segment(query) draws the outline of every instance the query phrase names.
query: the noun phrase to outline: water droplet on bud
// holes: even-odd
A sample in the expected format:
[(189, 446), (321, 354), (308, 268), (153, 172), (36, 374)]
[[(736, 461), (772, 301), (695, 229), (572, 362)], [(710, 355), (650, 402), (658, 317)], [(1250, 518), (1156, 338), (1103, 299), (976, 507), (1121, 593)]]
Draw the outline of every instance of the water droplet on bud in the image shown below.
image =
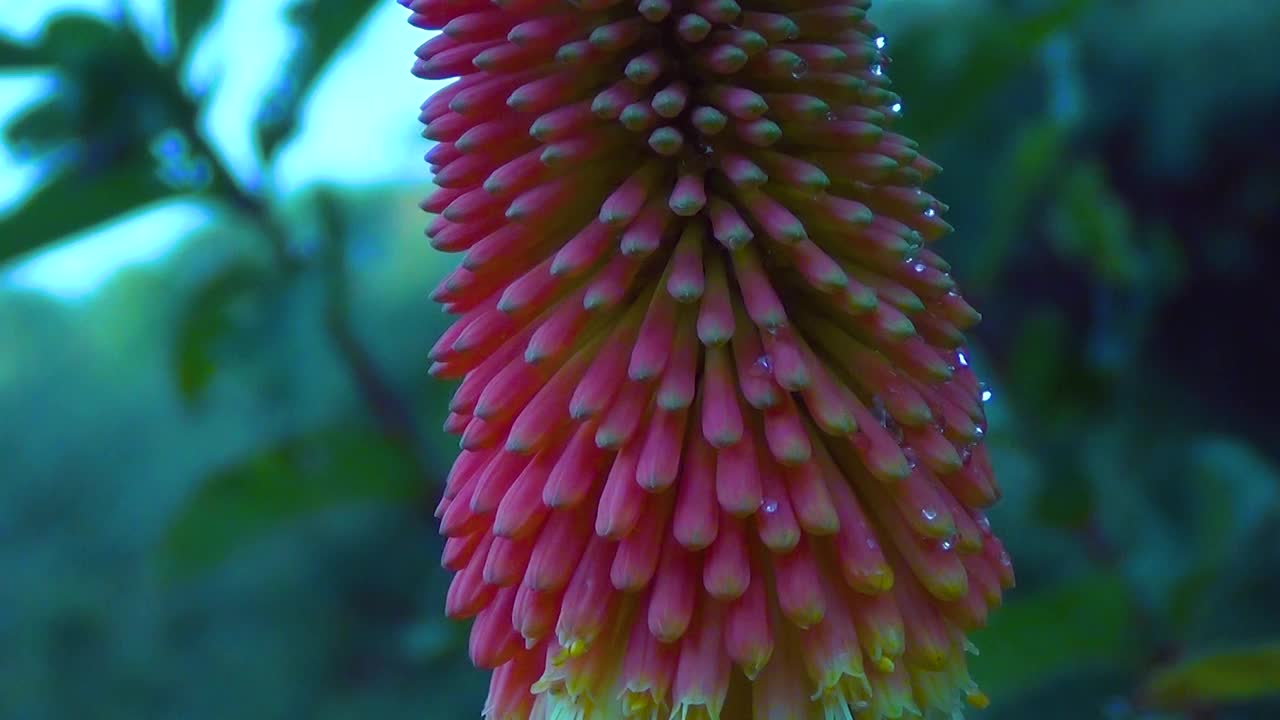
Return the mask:
[(772, 374), (772, 360), (768, 354), (761, 354), (755, 361), (752, 368), (755, 373), (759, 375), (763, 375), (767, 376)]
[(979, 528), (983, 533), (990, 534), (992, 530), (992, 527), (989, 519), (985, 513), (979, 512), (975, 516), (975, 521)]

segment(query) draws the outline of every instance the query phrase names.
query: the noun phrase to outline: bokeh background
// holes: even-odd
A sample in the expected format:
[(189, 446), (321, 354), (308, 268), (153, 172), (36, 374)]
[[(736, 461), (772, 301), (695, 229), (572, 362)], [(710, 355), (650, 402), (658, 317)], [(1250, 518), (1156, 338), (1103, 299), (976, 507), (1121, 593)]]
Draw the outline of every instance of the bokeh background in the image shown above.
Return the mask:
[[(441, 618), (446, 582), (430, 512), (457, 445), (439, 431), (451, 389), (427, 378), (425, 354), (446, 321), (426, 295), (453, 261), (428, 248), (416, 201), (430, 189), (415, 111), (432, 86), (408, 75), (420, 35), (391, 0), (0, 0), (0, 719), (463, 718), (477, 715), (486, 681), (465, 660), (465, 628)], [(958, 230), (942, 247), (985, 320), (973, 338), (976, 361), (994, 389), (989, 438), (1006, 497), (991, 517), (1016, 559), (1020, 585), (976, 642), (975, 675), (996, 701), (985, 718), (1280, 718), (1280, 540), (1280, 394), (1276, 389), (1280, 207), (1280, 2), (1250, 0), (881, 0), (873, 12), (888, 34), (894, 80), (907, 103), (902, 124), (947, 171), (934, 185)]]

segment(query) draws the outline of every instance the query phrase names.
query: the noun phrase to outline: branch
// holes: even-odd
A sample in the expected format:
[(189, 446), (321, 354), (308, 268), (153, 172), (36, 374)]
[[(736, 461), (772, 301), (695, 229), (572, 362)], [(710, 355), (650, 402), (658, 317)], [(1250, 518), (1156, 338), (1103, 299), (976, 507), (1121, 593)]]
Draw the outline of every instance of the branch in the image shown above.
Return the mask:
[[(420, 428), (410, 404), (403, 399), (374, 362), (371, 354), (357, 336), (351, 323), (344, 233), (331, 198), (322, 193), (321, 210), (324, 214), (326, 288), (325, 309), (326, 326), (357, 391), (372, 413), (383, 434), (410, 456), (421, 477), (429, 477), (429, 467), (422, 449)], [(165, 75), (169, 83), (166, 94), (180, 106), (181, 129), (194, 151), (208, 159), (214, 177), (205, 193), (226, 201), (233, 209), (249, 218), (261, 229), (281, 273), (289, 275), (303, 268), (300, 258), (290, 251), (288, 231), (273, 214), (266, 194), (260, 189), (247, 188), (241, 184), (198, 126), (201, 108), (198, 100), (184, 89), (174, 64)], [(269, 187), (269, 169), (260, 168), (261, 187)], [(135, 23), (128, 23), (129, 30), (140, 43), (142, 34)]]
[(410, 406), (383, 375), (357, 335), (351, 320), (346, 234), (338, 216), (336, 205), (328, 192), (321, 192), (318, 197), (324, 232), (325, 309), (326, 325), (338, 351), (349, 369), (354, 383), (388, 438), (399, 446), (410, 456), (421, 476), (429, 477), (429, 469), (420, 440), (422, 436), (416, 417)]

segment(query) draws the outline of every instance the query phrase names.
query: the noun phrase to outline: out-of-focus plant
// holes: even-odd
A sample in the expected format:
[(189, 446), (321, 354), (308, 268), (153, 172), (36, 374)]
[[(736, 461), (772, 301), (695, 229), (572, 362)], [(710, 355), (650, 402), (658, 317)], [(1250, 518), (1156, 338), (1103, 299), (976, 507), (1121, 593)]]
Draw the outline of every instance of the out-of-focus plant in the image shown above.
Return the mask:
[[(3, 129), (4, 143), (40, 166), (40, 179), (34, 193), (0, 221), (0, 263), (18, 260), (72, 234), (160, 201), (187, 198), (203, 204), (259, 239), (264, 252), (243, 251), (222, 264), (197, 287), (181, 317), (171, 365), (180, 393), (193, 408), (198, 407), (222, 363), (252, 347), (253, 318), (280, 314), (308, 287), (318, 286), (322, 301), (306, 306), (319, 314), (333, 346), (381, 430), (420, 481), (432, 474), (424, 454), (424, 437), (412, 406), (383, 374), (351, 321), (345, 222), (336, 199), (324, 189), (309, 191), (303, 201), (315, 222), (300, 225), (272, 186), (279, 149), (293, 136), (311, 87), (375, 3), (370, 0), (330, 3), (319, 0), (296, 0), (285, 8), (297, 41), (274, 87), (263, 100), (253, 124), (258, 162), (246, 172), (235, 172), (201, 127), (211, 88), (190, 86), (185, 74), (192, 55), (223, 8), (217, 0), (168, 3), (167, 26), (159, 33), (148, 31), (123, 5), (112, 17), (75, 13), (54, 15), (33, 44), (0, 37), (0, 71), (41, 74), (51, 82), (49, 93), (18, 113)], [(202, 531), (217, 517), (228, 536), (249, 537), (258, 520), (226, 514), (228, 502), (264, 508), (269, 520), (278, 521), (319, 503), (335, 503), (387, 492), (362, 472), (329, 470), (324, 489), (308, 486), (273, 487), (278, 477), (304, 477), (288, 471), (286, 459), (300, 448), (322, 448), (340, 468), (343, 447), (359, 458), (357, 444), (332, 442), (339, 430), (286, 439), (286, 446), (265, 448), (261, 457), (211, 483), (177, 522), (173, 559), (217, 560), (209, 552), (225, 543)], [(203, 539), (209, 547), (191, 550), (192, 538)]]

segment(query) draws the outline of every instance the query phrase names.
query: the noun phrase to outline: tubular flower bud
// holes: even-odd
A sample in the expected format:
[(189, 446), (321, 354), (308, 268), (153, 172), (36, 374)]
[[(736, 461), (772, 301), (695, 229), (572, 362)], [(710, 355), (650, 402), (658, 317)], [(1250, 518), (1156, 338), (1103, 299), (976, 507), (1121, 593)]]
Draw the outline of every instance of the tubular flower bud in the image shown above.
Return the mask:
[(942, 204), (921, 187), (939, 169), (893, 127), (902, 102), (888, 87), (883, 37), (866, 18), (869, 0), (833, 0), (829, 5), (753, 0), (402, 0), (415, 27), (441, 31), (419, 47), (413, 73), (428, 79), (457, 78), (421, 106), (424, 135), (437, 143), (427, 157), (439, 189), (423, 203), (433, 248), (462, 254), (460, 266), (432, 293), (457, 319), (430, 352), (434, 377), (460, 380), (446, 426), (463, 444), (437, 512), (446, 541), (444, 565), (455, 573), (445, 607), (453, 618), (474, 618), (469, 652), (475, 665), (494, 670), (482, 715), (490, 720), (644, 719), (877, 720), (914, 714), (949, 718), (989, 702), (965, 669), (966, 634), (981, 625), (1015, 581), (1009, 559), (981, 510), (999, 498), (984, 440), (986, 391), (969, 365), (964, 334), (980, 317), (960, 295), (947, 263), (927, 246), (949, 231)]

